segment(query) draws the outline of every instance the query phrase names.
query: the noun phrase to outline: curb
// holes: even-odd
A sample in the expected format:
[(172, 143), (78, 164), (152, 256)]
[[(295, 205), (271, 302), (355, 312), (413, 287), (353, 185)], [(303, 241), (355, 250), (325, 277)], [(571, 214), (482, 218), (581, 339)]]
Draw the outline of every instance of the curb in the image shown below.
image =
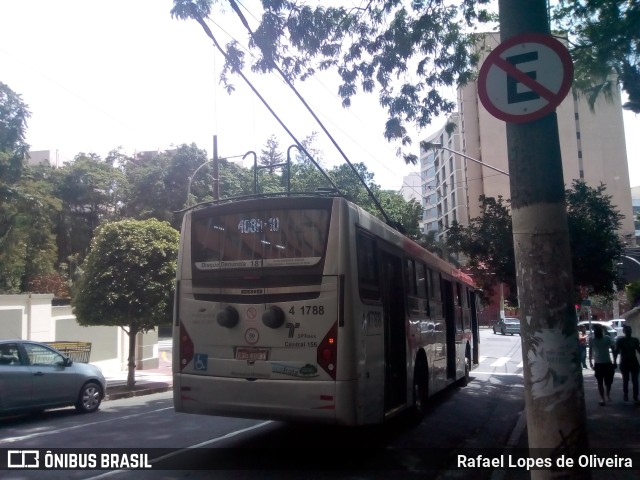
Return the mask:
[(116, 400), (125, 398), (129, 398), (153, 394), (166, 392), (172, 389), (172, 385), (166, 384), (167, 385), (154, 386), (146, 388), (142, 388), (137, 390), (127, 390), (110, 393), (108, 392), (104, 399), (106, 401)]

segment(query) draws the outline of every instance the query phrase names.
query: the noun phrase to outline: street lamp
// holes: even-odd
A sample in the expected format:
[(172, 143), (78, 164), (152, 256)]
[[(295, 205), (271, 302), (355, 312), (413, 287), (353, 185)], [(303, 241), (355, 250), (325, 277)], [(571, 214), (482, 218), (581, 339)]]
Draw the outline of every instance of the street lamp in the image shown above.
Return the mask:
[[(189, 178), (187, 196), (186, 202), (188, 208), (190, 205), (190, 192), (193, 180), (197, 172), (207, 165), (212, 163), (216, 160), (214, 159), (205, 162), (198, 167)], [(236, 155), (224, 157), (219, 158), (218, 161), (231, 159), (236, 158), (240, 158), (244, 159), (247, 155), (254, 152), (248, 152), (243, 155)], [(218, 180), (217, 178), (214, 178), (214, 182)]]
[(205, 162), (197, 168), (189, 178), (187, 196), (186, 202), (188, 208), (190, 205), (190, 193), (192, 182), (197, 172), (203, 168), (205, 166), (213, 162), (213, 160), (210, 160)]
[(449, 148), (437, 142), (423, 142), (422, 144), (423, 148), (428, 149), (428, 148), (439, 149), (445, 150), (477, 163), (507, 176), (509, 176), (509, 173), (505, 171), (485, 163), (479, 160), (473, 158), (462, 153)]
[(640, 267), (640, 261), (632, 257), (624, 255), (622, 255), (622, 257), (632, 261), (639, 265)]

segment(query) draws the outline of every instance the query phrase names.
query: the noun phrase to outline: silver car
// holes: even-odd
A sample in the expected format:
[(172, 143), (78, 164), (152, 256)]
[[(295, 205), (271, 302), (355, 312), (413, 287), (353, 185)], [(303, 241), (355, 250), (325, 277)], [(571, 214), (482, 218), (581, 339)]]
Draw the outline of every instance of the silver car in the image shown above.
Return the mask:
[(74, 405), (79, 413), (96, 412), (106, 393), (106, 381), (100, 369), (93, 365), (75, 362), (50, 346), (37, 342), (22, 340), (0, 340), (0, 414), (5, 414), (41, 411), (47, 409)]
[(520, 321), (518, 318), (509, 317), (499, 320), (493, 327), (493, 334), (501, 333), (503, 335), (509, 334), (512, 335), (516, 333), (520, 335)]
[(583, 321), (578, 321), (578, 328), (584, 327), (586, 331), (587, 336), (593, 336), (593, 326), (597, 324), (602, 326), (604, 334), (609, 336), (615, 340), (617, 336), (617, 331), (613, 327), (609, 321), (592, 320), (590, 321), (587, 320)]

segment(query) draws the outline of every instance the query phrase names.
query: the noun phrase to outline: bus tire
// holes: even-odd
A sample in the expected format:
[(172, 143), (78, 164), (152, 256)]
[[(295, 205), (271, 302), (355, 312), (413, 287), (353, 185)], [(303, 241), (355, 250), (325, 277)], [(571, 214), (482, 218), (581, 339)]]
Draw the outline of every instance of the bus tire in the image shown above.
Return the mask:
[(469, 343), (466, 344), (465, 352), (464, 371), (464, 375), (461, 382), (464, 387), (468, 384), (470, 378), (471, 362), (471, 348)]
[(428, 370), (426, 359), (422, 356), (419, 356), (416, 362), (414, 371), (413, 388), (413, 398), (412, 417), (417, 422), (421, 421), (425, 414), (429, 393)]

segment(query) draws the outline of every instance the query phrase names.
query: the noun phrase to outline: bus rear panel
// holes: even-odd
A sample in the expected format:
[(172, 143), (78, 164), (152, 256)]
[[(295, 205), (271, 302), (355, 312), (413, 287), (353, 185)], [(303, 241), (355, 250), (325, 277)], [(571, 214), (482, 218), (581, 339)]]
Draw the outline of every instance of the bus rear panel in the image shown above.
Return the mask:
[(247, 201), (195, 210), (185, 215), (183, 230), (176, 309), (174, 362), (174, 400), (176, 411), (228, 416), (342, 423), (354, 423), (354, 408), (339, 405), (353, 405), (353, 378), (344, 375), (350, 369), (339, 369), (338, 361), (342, 338), (341, 295), (343, 278), (334, 255), (326, 252), (340, 252), (340, 237), (329, 233), (341, 231), (331, 224), (340, 220), (339, 205), (330, 198), (300, 198), (295, 202), (285, 199)]
[(472, 360), (478, 356), (478, 333), (474, 288), (470, 278), (362, 209), (340, 197), (258, 197), (196, 208), (185, 213), (179, 250), (174, 327), (174, 405), (177, 412), (238, 417), (358, 425), (380, 423), (411, 408), (420, 415), (427, 397), (468, 376)]

